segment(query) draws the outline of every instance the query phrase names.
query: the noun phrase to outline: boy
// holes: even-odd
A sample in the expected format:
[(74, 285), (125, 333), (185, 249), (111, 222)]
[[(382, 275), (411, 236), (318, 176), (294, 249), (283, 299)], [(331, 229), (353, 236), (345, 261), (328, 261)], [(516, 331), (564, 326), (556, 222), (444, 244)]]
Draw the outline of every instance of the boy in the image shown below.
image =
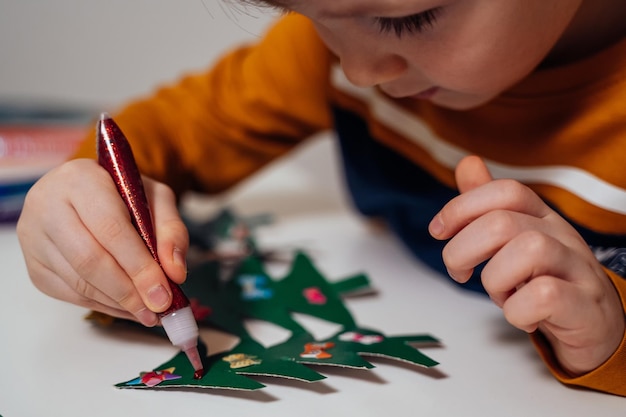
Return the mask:
[[(459, 282), (488, 293), (511, 324), (528, 332), (552, 372), (563, 382), (626, 396), (624, 309), (626, 302), (626, 265), (621, 257), (626, 244), (626, 176), (622, 171), (626, 141), (626, 26), (626, 8), (620, 0), (248, 0), (295, 12), (284, 17), (258, 45), (242, 48), (224, 57), (209, 73), (189, 77), (147, 99), (131, 104), (114, 117), (131, 141), (151, 200), (159, 245), (158, 250), (165, 272), (176, 282), (184, 281), (187, 236), (176, 210), (176, 196), (189, 189), (213, 193), (226, 189), (317, 131), (333, 127), (337, 132), (348, 184), (356, 207), (365, 215), (383, 218), (419, 257)], [(17, 230), (32, 281), (46, 294), (93, 309), (155, 326), (155, 311), (164, 311), (171, 301), (164, 277), (137, 235), (107, 173), (91, 159), (76, 159), (47, 174), (29, 192)], [(93, 141), (90, 137), (76, 156), (93, 157)]]

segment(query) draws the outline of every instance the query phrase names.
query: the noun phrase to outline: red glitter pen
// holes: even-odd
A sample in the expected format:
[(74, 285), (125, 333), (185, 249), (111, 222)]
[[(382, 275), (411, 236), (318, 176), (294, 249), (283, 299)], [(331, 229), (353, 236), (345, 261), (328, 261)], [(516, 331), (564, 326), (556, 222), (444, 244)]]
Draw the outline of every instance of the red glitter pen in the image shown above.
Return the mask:
[[(119, 127), (108, 114), (102, 113), (97, 126), (97, 141), (96, 145), (99, 164), (108, 171), (115, 183), (118, 191), (125, 203), (130, 213), (133, 224), (141, 236), (154, 259), (160, 264), (156, 249), (156, 239), (149, 207), (140, 174), (129, 143)], [(198, 327), (192, 312), (189, 301), (179, 286), (168, 278), (168, 282), (172, 292), (172, 302), (169, 308), (158, 315), (165, 330), (172, 344), (183, 350), (187, 356), (195, 371), (194, 378), (198, 379), (202, 378), (204, 371), (197, 347), (197, 342), (199, 334)]]

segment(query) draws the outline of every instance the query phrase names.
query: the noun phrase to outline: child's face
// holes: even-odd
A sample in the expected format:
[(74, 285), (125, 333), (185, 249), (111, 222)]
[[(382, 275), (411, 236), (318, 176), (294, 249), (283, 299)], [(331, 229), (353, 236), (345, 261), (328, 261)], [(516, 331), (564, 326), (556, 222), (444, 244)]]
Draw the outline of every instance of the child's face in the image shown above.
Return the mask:
[(276, 0), (289, 9), (309, 17), (325, 43), (339, 58), (347, 78), (358, 86), (378, 86), (392, 97), (415, 97), (429, 100), (441, 106), (456, 109), (467, 109), (483, 104), (523, 78), (543, 60), (558, 40), (583, 0)]

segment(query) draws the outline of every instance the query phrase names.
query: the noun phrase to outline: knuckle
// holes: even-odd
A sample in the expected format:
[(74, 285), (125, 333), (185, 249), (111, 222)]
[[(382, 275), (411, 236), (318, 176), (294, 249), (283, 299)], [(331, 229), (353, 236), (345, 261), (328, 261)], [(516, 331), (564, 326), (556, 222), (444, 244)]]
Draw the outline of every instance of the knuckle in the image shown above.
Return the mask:
[[(22, 214), (29, 213), (31, 206), (35, 207), (39, 206), (38, 198), (38, 194), (40, 186), (40, 183), (35, 183), (29, 190), (26, 194), (24, 198), (22, 210)], [(18, 224), (19, 226), (19, 221)]]
[(180, 248), (184, 248), (187, 244), (189, 238), (188, 231), (186, 227), (182, 221), (178, 219), (172, 219), (167, 221), (162, 225), (167, 230), (167, 234), (172, 237), (175, 241), (175, 245)]
[(155, 180), (154, 185), (155, 193), (159, 194), (162, 198), (165, 198), (173, 200), (176, 198), (172, 188), (163, 183), (156, 181)]
[(440, 212), (443, 222), (446, 223), (450, 222), (450, 220), (464, 218), (467, 211), (467, 203), (464, 199), (456, 198), (446, 204)]
[(512, 213), (510, 211), (502, 210), (496, 210), (489, 213), (486, 223), (488, 228), (489, 235), (494, 236), (502, 236), (509, 235), (511, 231), (517, 228), (515, 220)]
[(58, 183), (62, 182), (70, 185), (79, 187), (85, 184), (90, 184), (91, 182), (86, 181), (86, 177), (92, 177), (97, 174), (100, 169), (96, 161), (89, 159), (75, 159), (62, 164), (57, 167), (47, 176), (44, 178), (55, 177), (54, 181)]
[(130, 273), (129, 274), (131, 281), (136, 282), (140, 281), (146, 277), (151, 275), (150, 271), (152, 270), (151, 265), (147, 263), (142, 263), (132, 270), (128, 272)]
[(472, 264), (471, 260), (466, 257), (463, 252), (461, 252), (456, 248), (449, 244), (442, 250), (442, 258), (448, 273), (453, 279), (459, 280), (464, 280), (470, 276), (474, 267)]
[(63, 278), (51, 269), (42, 264), (37, 258), (27, 257), (25, 259), (29, 278), (35, 287), (42, 292), (54, 298), (63, 299), (62, 295), (62, 291), (59, 291), (59, 286), (55, 285)]
[(80, 296), (87, 302), (94, 299), (96, 290), (89, 282), (82, 278), (79, 278), (76, 282), (74, 286), (74, 291)]
[(442, 251), (442, 259), (445, 265), (449, 268), (453, 267), (453, 263), (455, 258), (454, 251), (450, 244), (446, 244)]
[(113, 294), (113, 300), (117, 302), (121, 306), (131, 312), (136, 308), (132, 307), (137, 304), (137, 299), (136, 292), (132, 286), (125, 286), (119, 290), (116, 294)]
[(42, 208), (50, 206), (51, 200), (49, 193), (42, 185), (40, 180), (31, 187), (25, 196), (22, 206), (21, 214), (17, 224), (18, 232), (23, 233), (27, 232), (31, 223), (33, 222), (37, 222), (45, 224), (54, 218), (50, 210), (42, 210)]
[(500, 189), (502, 193), (502, 198), (507, 208), (515, 211), (522, 210), (522, 211), (538, 202), (538, 197), (532, 189), (516, 180), (508, 179), (501, 180), (503, 185)]
[(141, 283), (145, 283), (154, 279), (163, 273), (158, 263), (151, 258), (150, 257), (148, 261), (139, 263), (131, 269), (127, 271), (129, 277), (134, 286), (142, 286)]
[(594, 273), (593, 268), (589, 268), (588, 275), (596, 278), (594, 279), (586, 280), (581, 283), (583, 292), (587, 295), (588, 299), (592, 301), (595, 305), (599, 305), (606, 301), (607, 298), (614, 288), (604, 273), (596, 274)]
[(507, 201), (516, 201), (526, 196), (528, 191), (528, 187), (516, 180), (510, 179), (502, 179), (497, 181), (499, 181), (501, 185), (500, 189), (503, 193)]
[(16, 233), (20, 242), (22, 243), (29, 238), (30, 232), (32, 228), (25, 224), (27, 223), (24, 208), (22, 214), (18, 220), (15, 227)]
[(172, 188), (165, 184), (155, 180), (144, 181), (145, 186), (145, 190), (148, 197), (152, 197), (158, 200), (167, 202), (170, 204), (175, 204), (177, 198)]
[(105, 241), (113, 241), (122, 235), (125, 229), (123, 223), (115, 217), (107, 216), (96, 226), (98, 235), (102, 237)]
[(547, 277), (540, 280), (533, 285), (534, 298), (536, 301), (536, 305), (544, 308), (555, 304), (559, 300), (560, 296), (560, 287), (557, 279)]
[(553, 249), (552, 244), (552, 239), (544, 233), (536, 230), (529, 230), (519, 235), (518, 238), (521, 241), (520, 246), (524, 248), (524, 251), (534, 259), (538, 259), (546, 255), (549, 250)]
[(87, 250), (83, 252), (77, 253), (71, 260), (70, 258), (70, 263), (80, 278), (80, 280), (84, 280), (88, 281), (90, 276), (91, 278), (96, 271), (100, 269), (102, 262), (101, 257), (94, 251)]

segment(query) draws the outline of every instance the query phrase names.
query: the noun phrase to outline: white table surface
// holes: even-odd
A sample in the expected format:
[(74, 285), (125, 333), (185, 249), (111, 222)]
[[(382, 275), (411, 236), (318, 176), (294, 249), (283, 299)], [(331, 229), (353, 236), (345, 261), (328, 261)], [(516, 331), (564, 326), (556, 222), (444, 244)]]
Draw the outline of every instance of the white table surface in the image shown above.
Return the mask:
[[(119, 390), (112, 386), (170, 359), (176, 351), (166, 342), (132, 332), (104, 332), (83, 319), (86, 310), (48, 298), (31, 286), (12, 225), (0, 227), (0, 261), (2, 265), (0, 299), (0, 411), (2, 417), (79, 416), (280, 416), (396, 415), (445, 416), (623, 416), (626, 406), (624, 398), (564, 387), (548, 374), (525, 335), (506, 324), (499, 310), (484, 297), (460, 290), (412, 259), (392, 236), (369, 227), (351, 211), (337, 177), (334, 150), (328, 137), (322, 137), (255, 177), (218, 202), (233, 204), (244, 214), (273, 212), (278, 222), (259, 231), (262, 246), (299, 246), (310, 252), (317, 266), (332, 280), (362, 271), (368, 274), (378, 294), (346, 301), (360, 325), (382, 330), (387, 334), (428, 333), (443, 340), (443, 347), (423, 349), (425, 353), (441, 363), (433, 372), (385, 361), (372, 360), (378, 367), (367, 372), (315, 368), (329, 378), (321, 382), (307, 384), (266, 378), (261, 380), (267, 387), (257, 392)], [(257, 37), (268, 20), (253, 12), (250, 18), (215, 0), (183, 2), (67, 0), (43, 1), (0, 0), (0, 99), (63, 102), (112, 107), (188, 70), (200, 69), (229, 45)], [(253, 334), (268, 344), (281, 335), (274, 327), (255, 322), (249, 324)], [(235, 342), (230, 337), (203, 331), (211, 350), (224, 349)], [(210, 204), (196, 197), (186, 204), (191, 212), (201, 216)], [(313, 320), (305, 322), (319, 337), (333, 330)]]
[[(54, 300), (39, 293), (29, 281), (12, 226), (0, 228), (0, 257), (3, 285), (0, 295), (0, 415), (11, 416), (157, 416), (161, 415), (270, 416), (408, 415), (439, 416), (623, 416), (626, 405), (624, 398), (564, 387), (550, 376), (535, 353), (526, 335), (510, 327), (487, 298), (458, 289), (411, 258), (390, 234), (372, 228), (350, 211), (337, 186), (328, 187), (336, 173), (332, 141), (322, 138), (269, 168), (226, 199), (246, 215), (275, 207), (276, 223), (258, 230), (262, 247), (302, 247), (312, 255), (316, 265), (332, 280), (365, 271), (379, 293), (347, 300), (347, 305), (360, 325), (381, 330), (389, 335), (428, 333), (441, 339), (444, 345), (422, 351), (441, 363), (432, 371), (385, 360), (371, 360), (377, 367), (372, 370), (340, 370), (323, 367), (315, 368), (329, 378), (310, 384), (270, 378), (260, 379), (268, 387), (254, 392), (215, 390), (196, 392), (182, 390), (170, 391), (120, 390), (112, 386), (169, 360), (176, 352), (166, 341), (127, 331), (104, 332), (83, 319), (86, 310)], [(284, 336), (272, 326), (253, 321), (249, 327), (255, 336), (269, 345)], [(202, 332), (212, 351), (228, 348), (235, 340), (212, 332)], [(316, 336), (327, 336), (335, 329), (311, 319), (304, 322)], [(191, 206), (197, 214), (205, 203), (196, 201)]]

